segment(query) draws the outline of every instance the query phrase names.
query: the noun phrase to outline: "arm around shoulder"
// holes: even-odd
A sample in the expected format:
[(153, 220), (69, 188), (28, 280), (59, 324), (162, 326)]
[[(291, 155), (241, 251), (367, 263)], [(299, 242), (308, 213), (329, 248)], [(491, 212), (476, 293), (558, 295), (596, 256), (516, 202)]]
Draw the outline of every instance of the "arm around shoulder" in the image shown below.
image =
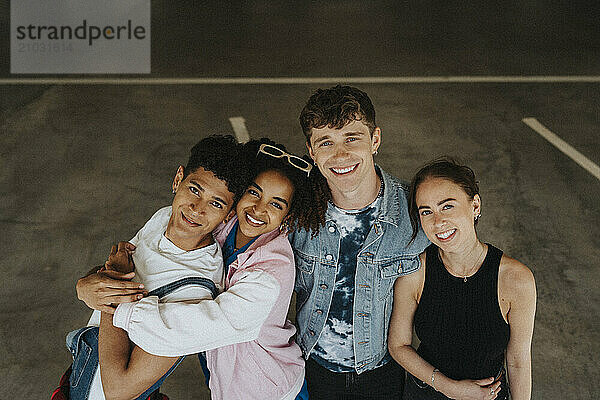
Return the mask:
[(264, 270), (240, 271), (238, 281), (228, 290), (220, 295), (214, 300), (203, 300), (195, 304), (185, 303), (159, 303), (155, 295), (145, 298), (136, 303), (120, 305), (115, 313), (114, 325), (127, 331), (131, 340), (142, 349), (151, 354), (170, 357), (196, 353), (228, 345), (256, 339), (262, 326), (279, 295), (280, 285), (274, 277)]

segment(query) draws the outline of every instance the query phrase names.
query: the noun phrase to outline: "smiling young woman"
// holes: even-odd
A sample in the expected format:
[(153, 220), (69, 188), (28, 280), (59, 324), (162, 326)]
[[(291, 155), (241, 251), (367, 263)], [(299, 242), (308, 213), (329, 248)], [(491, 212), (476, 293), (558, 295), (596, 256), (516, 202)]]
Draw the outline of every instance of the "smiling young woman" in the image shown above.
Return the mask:
[[(215, 238), (222, 246), (226, 273), (225, 292), (217, 298), (222, 304), (230, 302), (239, 306), (227, 315), (236, 326), (233, 332), (238, 336), (232, 344), (206, 351), (206, 364), (210, 373), (209, 385), (213, 399), (307, 399), (307, 389), (304, 376), (304, 361), (299, 347), (293, 339), (295, 328), (286, 318), (295, 281), (294, 255), (286, 235), (291, 227), (317, 232), (325, 217), (324, 204), (318, 207), (317, 202), (326, 203), (327, 198), (317, 199), (310, 183), (311, 163), (286, 151), (284, 147), (265, 138), (245, 144), (248, 156), (253, 161), (255, 176), (236, 205), (236, 216), (220, 226), (214, 232)], [(206, 315), (196, 315), (199, 329), (204, 328)], [(218, 335), (227, 335), (227, 329), (223, 329)], [(195, 347), (194, 340), (188, 345)]]
[[(420, 225), (432, 244), (420, 255), (423, 268), (396, 281), (394, 293), (394, 303), (388, 339), (390, 353), (409, 373), (403, 399), (507, 399), (509, 391), (513, 400), (531, 399), (531, 344), (534, 322), (536, 298), (535, 282), (531, 271), (524, 265), (490, 244), (484, 244), (478, 239), (475, 227), (481, 214), (482, 203), (474, 173), (471, 169), (450, 159), (441, 159), (426, 165), (413, 177), (409, 201), (410, 216), (415, 236)], [(413, 327), (421, 342), (416, 352), (411, 346)]]
[(261, 234), (269, 232), (279, 227), (283, 222), (288, 212), (292, 201), (294, 190), (294, 186), (290, 179), (276, 170), (268, 170), (259, 174), (250, 185), (238, 203), (236, 209), (236, 213), (238, 217), (239, 227), (235, 238), (236, 248), (240, 248), (249, 242), (253, 238)]

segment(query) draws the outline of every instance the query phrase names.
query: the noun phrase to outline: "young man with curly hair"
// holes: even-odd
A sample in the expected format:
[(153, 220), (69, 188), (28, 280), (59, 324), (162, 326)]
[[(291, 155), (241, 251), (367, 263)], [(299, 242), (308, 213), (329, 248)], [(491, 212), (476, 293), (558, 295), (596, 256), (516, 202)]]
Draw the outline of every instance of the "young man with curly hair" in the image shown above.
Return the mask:
[[(85, 299), (81, 292), (89, 282), (112, 277), (120, 277), (126, 280), (113, 282), (114, 285), (130, 285), (131, 290), (145, 289), (162, 303), (196, 303), (206, 299), (214, 299), (224, 288), (225, 281), (221, 248), (212, 235), (213, 230), (221, 223), (232, 218), (234, 205), (244, 191), (251, 177), (248, 166), (244, 159), (242, 146), (231, 136), (215, 136), (204, 138), (192, 148), (186, 166), (179, 166), (172, 184), (173, 200), (171, 205), (158, 210), (129, 242), (120, 242), (118, 248), (114, 245), (107, 262), (97, 273), (80, 279), (77, 286), (80, 298)], [(170, 338), (157, 338), (154, 332), (140, 328), (136, 333), (135, 339), (128, 336), (128, 332), (113, 325), (113, 312), (117, 318), (116, 300), (108, 295), (106, 304), (99, 304), (87, 327), (71, 332), (66, 339), (74, 359), (69, 381), (69, 399), (140, 398), (145, 399), (156, 390), (181, 361), (183, 353), (177, 355), (151, 354), (145, 351), (147, 342), (156, 343)], [(144, 310), (137, 310), (133, 317), (133, 306), (119, 314), (121, 319), (148, 317), (150, 305)], [(166, 313), (170, 328), (174, 329), (178, 326), (173, 315)], [(136, 282), (127, 281), (135, 270)], [(141, 299), (144, 294), (136, 293), (136, 299)], [(193, 319), (195, 314), (189, 313), (188, 318)]]
[(391, 357), (387, 350), (387, 334), (392, 306), (394, 281), (399, 276), (411, 273), (419, 268), (419, 255), (428, 243), (422, 232), (410, 243), (412, 230), (407, 207), (407, 186), (375, 164), (373, 157), (381, 145), (381, 129), (376, 125), (374, 108), (367, 94), (357, 88), (339, 85), (331, 88), (318, 90), (310, 97), (299, 118), (310, 156), (323, 176), (330, 200), (327, 208), (325, 225), (314, 238), (305, 231), (297, 231), (289, 236), (294, 249), (297, 271), (296, 277), (298, 342), (306, 359), (306, 376), (310, 398), (321, 399), (400, 399), (404, 384), (404, 371)]

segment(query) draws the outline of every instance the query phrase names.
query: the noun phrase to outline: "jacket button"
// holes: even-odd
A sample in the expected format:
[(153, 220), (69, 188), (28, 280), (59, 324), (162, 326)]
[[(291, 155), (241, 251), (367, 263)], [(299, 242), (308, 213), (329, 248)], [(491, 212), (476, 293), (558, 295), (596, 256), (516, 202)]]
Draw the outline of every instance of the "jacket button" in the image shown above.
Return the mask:
[(329, 232), (334, 233), (335, 231), (335, 227), (331, 226), (328, 228)]
[(326, 289), (329, 287), (325, 284), (321, 284), (320, 287), (322, 289)]
[(333, 258), (334, 257), (330, 254), (328, 254), (324, 257), (329, 261), (331, 261)]
[(313, 330), (309, 330), (309, 334), (312, 336), (315, 336), (315, 332)]
[(323, 314), (323, 311), (319, 309), (315, 311), (316, 313), (320, 315)]

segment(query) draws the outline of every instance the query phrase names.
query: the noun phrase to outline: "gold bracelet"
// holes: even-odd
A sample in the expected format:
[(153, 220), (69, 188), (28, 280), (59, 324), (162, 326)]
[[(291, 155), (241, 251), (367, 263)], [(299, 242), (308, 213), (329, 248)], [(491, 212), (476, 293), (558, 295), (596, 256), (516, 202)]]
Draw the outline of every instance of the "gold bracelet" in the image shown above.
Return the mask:
[(434, 390), (438, 391), (435, 387), (434, 383), (435, 381), (435, 376), (436, 372), (439, 372), (439, 369), (435, 368), (432, 373), (431, 378), (431, 386)]

